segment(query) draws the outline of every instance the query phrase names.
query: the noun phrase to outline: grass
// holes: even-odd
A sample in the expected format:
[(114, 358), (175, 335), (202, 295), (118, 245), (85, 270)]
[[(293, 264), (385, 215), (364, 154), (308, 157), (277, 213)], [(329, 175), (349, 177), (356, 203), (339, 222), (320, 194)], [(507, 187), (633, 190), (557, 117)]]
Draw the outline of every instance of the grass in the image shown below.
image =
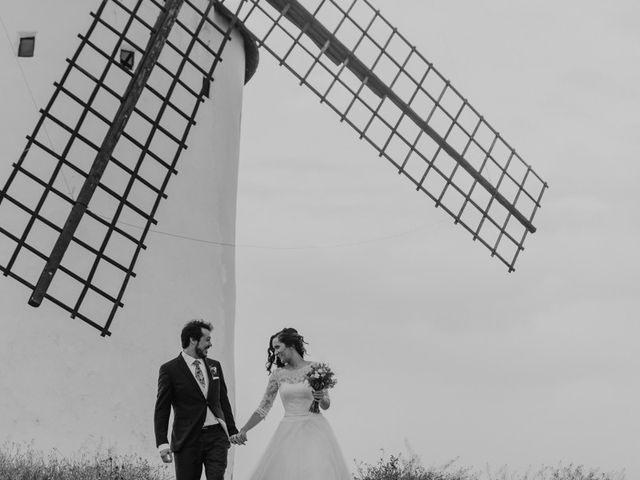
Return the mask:
[(479, 477), (468, 468), (456, 468), (453, 462), (437, 468), (433, 467), (429, 468), (425, 468), (419, 461), (417, 457), (406, 459), (399, 455), (391, 455), (387, 458), (381, 457), (375, 465), (363, 463), (358, 466), (357, 471), (354, 476), (354, 480), (477, 480)]
[(169, 469), (165, 466), (151, 466), (148, 461), (140, 457), (132, 456), (91, 455), (79, 454), (72, 458), (66, 458), (54, 451), (46, 456), (30, 447), (13, 444), (5, 444), (0, 449), (0, 480), (168, 480), (173, 478), (173, 468)]
[[(0, 480), (166, 480), (173, 479), (173, 465), (150, 465), (148, 461), (140, 457), (133, 456), (99, 455), (78, 454), (72, 459), (64, 457), (55, 451), (46, 456), (36, 451), (29, 445), (5, 444), (0, 449)], [(383, 454), (376, 464), (359, 463), (353, 480), (625, 480), (624, 472), (606, 473), (579, 465), (573, 465), (550, 467), (546, 466), (526, 473), (512, 473), (503, 468), (495, 472), (490, 471), (478, 472), (466, 467), (460, 467), (453, 461), (439, 467), (424, 467), (415, 455), (407, 459), (401, 455), (391, 455), (386, 458)]]
[(580, 465), (543, 466), (535, 470), (522, 473), (509, 472), (506, 468), (502, 468), (496, 472), (489, 470), (482, 472), (475, 471), (467, 467), (459, 467), (454, 460), (443, 466), (425, 468), (416, 456), (406, 459), (400, 455), (391, 455), (387, 457), (382, 456), (376, 464), (360, 463), (354, 476), (354, 480), (625, 480), (624, 472), (607, 473)]

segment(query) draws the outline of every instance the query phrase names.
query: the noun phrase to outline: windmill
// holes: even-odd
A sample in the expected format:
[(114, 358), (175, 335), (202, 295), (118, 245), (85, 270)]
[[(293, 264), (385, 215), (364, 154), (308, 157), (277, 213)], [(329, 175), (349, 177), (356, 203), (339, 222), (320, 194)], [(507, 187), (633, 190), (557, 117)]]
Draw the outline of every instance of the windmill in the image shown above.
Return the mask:
[[(336, 114), (339, 121), (347, 124), (418, 191), (422, 192), (512, 272), (528, 235), (536, 231), (533, 222), (547, 185), (540, 177), (446, 78), (366, 0), (102, 0), (65, 71), (0, 194), (0, 216), (3, 208), (19, 211), (25, 220), (17, 225), (0, 225), (0, 233), (13, 247), (8, 259), (0, 259), (3, 274), (25, 285), (32, 292), (28, 303), (38, 307), (45, 298), (107, 335), (118, 308), (124, 307), (123, 297), (159, 208), (198, 118), (199, 108), (206, 97), (216, 94), (216, 75), (233, 30), (242, 29), (248, 52), (256, 45), (271, 55)], [(54, 151), (43, 139), (48, 124), (67, 132), (68, 141), (62, 151)], [(79, 190), (70, 195), (59, 188), (65, 169), (84, 179)], [(91, 85), (88, 95), (66, 87), (71, 74), (83, 74)], [(130, 18), (125, 25), (113, 26), (105, 12), (106, 5), (115, 5)], [(100, 135), (88, 139), (81, 127), (87, 116), (101, 121)], [(91, 210), (96, 195), (108, 196), (113, 209), (106, 213)], [(75, 101), (78, 113), (62, 119), (55, 109), (64, 101)], [(199, 39), (204, 28), (217, 28), (220, 40), (213, 46)], [(153, 96), (158, 106), (152, 113), (140, 109), (140, 97)], [(107, 80), (114, 69), (127, 78), (118, 90)], [(189, 29), (180, 17), (186, 11), (198, 17), (196, 29)], [(179, 45), (171, 38), (175, 29), (187, 30), (189, 41)], [(209, 19), (214, 9), (229, 20), (224, 29)], [(112, 43), (100, 44), (95, 32), (99, 29), (112, 32)], [(77, 233), (80, 224), (92, 224), (93, 239), (86, 239)], [(21, 271), (15, 265), (26, 255), (38, 268)], [(147, 124), (133, 135), (126, 128), (135, 119)], [(255, 70), (257, 56), (250, 53), (246, 78)], [(144, 225), (134, 232), (126, 226), (131, 217)], [(153, 161), (160, 173), (146, 174), (143, 167)], [(96, 299), (105, 307), (99, 312), (85, 308)], [(104, 180), (109, 169), (117, 172), (119, 183)], [(66, 264), (70, 249), (83, 261)], [(66, 215), (46, 213), (59, 204)], [(122, 155), (135, 149), (137, 160), (130, 161)], [(24, 183), (29, 183), (29, 199), (24, 200)], [(137, 53), (141, 57), (134, 70), (132, 56)], [(49, 233), (44, 241), (39, 231), (45, 228)], [(90, 55), (89, 66), (82, 61)], [(73, 156), (79, 148), (85, 153)]]

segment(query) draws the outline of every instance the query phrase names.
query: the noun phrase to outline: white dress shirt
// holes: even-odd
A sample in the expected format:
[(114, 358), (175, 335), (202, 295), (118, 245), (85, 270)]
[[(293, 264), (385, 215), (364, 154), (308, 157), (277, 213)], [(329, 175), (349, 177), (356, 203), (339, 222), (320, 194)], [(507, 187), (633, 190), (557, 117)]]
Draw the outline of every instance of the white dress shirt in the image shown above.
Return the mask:
[[(209, 385), (209, 376), (206, 371), (208, 367), (205, 360), (192, 357), (183, 351), (181, 354), (195, 379), (202, 391), (205, 398), (207, 398)], [(207, 407), (205, 422), (203, 426), (210, 426), (219, 423), (211, 410)], [(202, 386), (196, 377), (196, 368), (193, 361), (198, 361), (200, 364), (200, 368), (204, 377), (205, 385), (203, 388)]]
[[(209, 383), (209, 377), (206, 371), (208, 367), (205, 360), (192, 357), (183, 351), (181, 354), (196, 382), (200, 388), (205, 398), (207, 398)], [(211, 426), (219, 423), (219, 422), (209, 407), (207, 407), (205, 420), (203, 427)], [(194, 364), (196, 360), (200, 362), (200, 368), (204, 377), (205, 382), (205, 386), (203, 387), (196, 377), (196, 368)], [(169, 444), (163, 444), (157, 447), (160, 452), (169, 448), (170, 448)]]

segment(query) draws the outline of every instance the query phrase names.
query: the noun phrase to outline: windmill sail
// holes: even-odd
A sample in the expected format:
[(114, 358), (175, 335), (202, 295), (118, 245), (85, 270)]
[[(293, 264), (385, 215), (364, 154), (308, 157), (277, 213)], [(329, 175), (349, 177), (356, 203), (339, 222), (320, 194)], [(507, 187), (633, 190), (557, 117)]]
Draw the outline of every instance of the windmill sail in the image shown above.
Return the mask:
[[(548, 185), (468, 102), (367, 0), (102, 0), (77, 48), (54, 91), (0, 195), (0, 238), (11, 243), (10, 254), (0, 260), (1, 271), (34, 291), (29, 302), (36, 306), (44, 297), (107, 335), (142, 250), (172, 176), (211, 84), (232, 30), (242, 25), (243, 32), (272, 55), (388, 161), (420, 191), (426, 194), (512, 271), (528, 234), (535, 231), (533, 220)], [(223, 29), (210, 18), (213, 9), (222, 12), (230, 23)], [(204, 30), (215, 30), (217, 41), (211, 44), (202, 40)], [(117, 9), (126, 22), (114, 22), (106, 8)]]
[(535, 232), (533, 221), (547, 185), (467, 100), (367, 0), (223, 0), (224, 5), (240, 9), (240, 19), (255, 36), (258, 44), (268, 51), (304, 85), (314, 93), (376, 150), (380, 156), (384, 157), (419, 190), (423, 192), (486, 247), (512, 271), (528, 233)]
[[(103, 0), (96, 11), (91, 13), (92, 21), (73, 56), (67, 60), (66, 68), (38, 122), (0, 195), (0, 233), (14, 245), (7, 258), (0, 258), (2, 272), (34, 290), (30, 303), (37, 305), (42, 298), (46, 298), (107, 335), (117, 309), (123, 306), (123, 296), (151, 226), (156, 224), (155, 216), (181, 154), (187, 147), (187, 139), (201, 105), (207, 95), (224, 48), (235, 26), (233, 20), (224, 28), (213, 22), (213, 7), (224, 8), (207, 0)], [(203, 29), (217, 30), (218, 43), (212, 46), (200, 39)], [(109, 11), (115, 9), (126, 22), (117, 25)], [(156, 37), (163, 32), (165, 37), (159, 42)], [(138, 68), (134, 70), (135, 58), (139, 58)], [(122, 128), (117, 133), (113, 126), (119, 124)], [(131, 96), (133, 90), (143, 102)], [(224, 9), (228, 18), (236, 18)]]

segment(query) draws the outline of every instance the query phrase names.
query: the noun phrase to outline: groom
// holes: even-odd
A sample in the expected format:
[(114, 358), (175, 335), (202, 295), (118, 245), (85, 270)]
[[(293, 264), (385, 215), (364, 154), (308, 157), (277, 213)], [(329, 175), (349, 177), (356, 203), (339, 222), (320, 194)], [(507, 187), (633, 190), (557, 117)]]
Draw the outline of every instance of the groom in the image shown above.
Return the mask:
[[(181, 332), (182, 351), (178, 356), (160, 367), (154, 417), (156, 443), (163, 462), (170, 463), (175, 456), (176, 480), (200, 480), (204, 465), (207, 480), (223, 480), (227, 462), (227, 453), (230, 446), (229, 436), (238, 433), (234, 420), (220, 363), (206, 357), (211, 344), (212, 325), (202, 320), (193, 320), (186, 324)], [(171, 408), (175, 411), (170, 446), (168, 440), (168, 427)]]

